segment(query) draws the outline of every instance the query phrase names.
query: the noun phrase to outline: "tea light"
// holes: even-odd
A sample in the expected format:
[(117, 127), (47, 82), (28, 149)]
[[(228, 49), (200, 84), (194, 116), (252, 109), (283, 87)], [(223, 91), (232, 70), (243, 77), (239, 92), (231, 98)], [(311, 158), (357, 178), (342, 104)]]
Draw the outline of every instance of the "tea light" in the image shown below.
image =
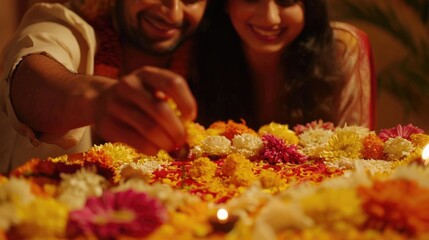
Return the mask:
[(427, 167), (429, 166), (429, 144), (427, 144), (424, 148), (422, 152), (422, 161), (424, 166)]
[(219, 208), (215, 216), (210, 217), (209, 221), (214, 231), (219, 232), (223, 232), (225, 233), (231, 231), (234, 227), (234, 226), (238, 219), (238, 217), (234, 215), (229, 215), (228, 211), (223, 208)]

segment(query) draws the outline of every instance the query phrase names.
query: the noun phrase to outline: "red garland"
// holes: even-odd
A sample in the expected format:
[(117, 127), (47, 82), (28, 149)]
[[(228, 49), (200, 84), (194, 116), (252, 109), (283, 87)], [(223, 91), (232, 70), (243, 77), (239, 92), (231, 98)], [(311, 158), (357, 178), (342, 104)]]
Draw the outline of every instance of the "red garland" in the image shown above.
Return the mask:
[[(94, 75), (99, 75), (117, 79), (120, 77), (120, 70), (122, 59), (122, 49), (119, 36), (114, 28), (111, 17), (99, 17), (90, 22), (96, 33), (98, 44), (98, 48), (95, 56), (94, 65)], [(178, 49), (174, 52), (169, 68), (170, 70), (182, 76), (186, 79), (189, 77), (189, 68), (191, 45), (193, 44), (188, 40)]]

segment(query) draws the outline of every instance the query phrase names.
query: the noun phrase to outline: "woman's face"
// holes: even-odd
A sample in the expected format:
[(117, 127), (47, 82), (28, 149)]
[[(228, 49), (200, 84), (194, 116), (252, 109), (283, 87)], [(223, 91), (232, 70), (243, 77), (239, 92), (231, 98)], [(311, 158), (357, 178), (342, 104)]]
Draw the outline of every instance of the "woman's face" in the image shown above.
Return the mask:
[(262, 53), (271, 53), (283, 51), (301, 32), (304, 26), (304, 11), (302, 1), (298, 0), (229, 0), (226, 7), (233, 25), (243, 42), (246, 48)]

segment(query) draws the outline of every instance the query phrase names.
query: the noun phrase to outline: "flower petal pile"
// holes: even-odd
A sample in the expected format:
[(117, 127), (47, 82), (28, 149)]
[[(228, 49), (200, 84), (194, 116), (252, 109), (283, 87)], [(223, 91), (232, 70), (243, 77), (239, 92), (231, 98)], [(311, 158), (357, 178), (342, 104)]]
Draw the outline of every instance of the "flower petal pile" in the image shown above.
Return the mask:
[[(378, 133), (359, 126), (335, 126), (331, 123), (319, 120), (292, 128), (285, 124), (271, 123), (254, 130), (247, 127), (244, 120), (240, 123), (232, 121), (214, 123), (207, 129), (196, 123), (187, 123), (190, 154), (184, 159), (174, 159), (164, 150), (153, 156), (147, 156), (121, 143), (108, 143), (94, 146), (86, 152), (45, 159), (32, 159), (6, 176), (0, 176), (0, 239), (143, 239), (223, 239), (411, 239), (429, 239), (429, 169), (422, 154), (423, 150), (429, 143), (429, 136), (421, 129), (411, 125), (399, 125), (390, 129), (383, 129)], [(230, 217), (224, 223), (215, 217), (219, 208), (227, 209)], [(218, 227), (229, 223), (232, 227)]]

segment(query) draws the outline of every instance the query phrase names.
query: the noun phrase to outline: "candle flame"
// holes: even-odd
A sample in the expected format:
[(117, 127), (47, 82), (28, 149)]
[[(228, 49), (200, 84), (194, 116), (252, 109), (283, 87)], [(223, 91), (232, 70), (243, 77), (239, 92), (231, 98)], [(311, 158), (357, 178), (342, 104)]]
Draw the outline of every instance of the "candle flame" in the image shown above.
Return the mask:
[(422, 159), (425, 166), (429, 166), (429, 144), (427, 144), (424, 148), (422, 152)]
[(228, 218), (228, 211), (226, 209), (222, 208), (220, 208), (217, 212), (217, 217), (219, 221), (226, 221)]

